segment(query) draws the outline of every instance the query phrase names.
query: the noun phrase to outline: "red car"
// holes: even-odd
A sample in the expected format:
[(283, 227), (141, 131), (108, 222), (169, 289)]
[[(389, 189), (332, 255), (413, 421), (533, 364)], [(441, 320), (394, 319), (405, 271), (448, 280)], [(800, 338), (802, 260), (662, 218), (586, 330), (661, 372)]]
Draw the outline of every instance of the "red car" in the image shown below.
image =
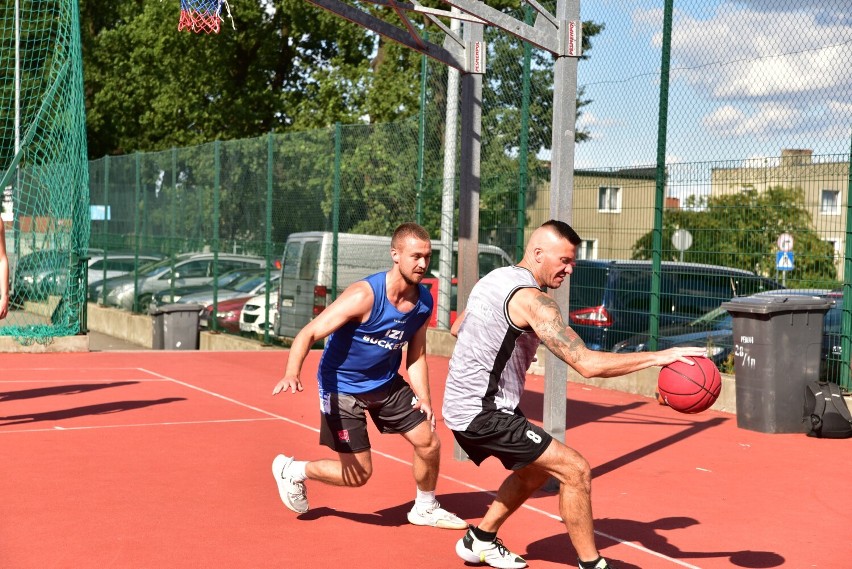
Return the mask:
[[(216, 317), (217, 330), (235, 334), (240, 334), (239, 324), (242, 307), (253, 297), (249, 296), (218, 301)], [(202, 311), (199, 324), (203, 328), (209, 328), (209, 322), (213, 307), (212, 303)]]

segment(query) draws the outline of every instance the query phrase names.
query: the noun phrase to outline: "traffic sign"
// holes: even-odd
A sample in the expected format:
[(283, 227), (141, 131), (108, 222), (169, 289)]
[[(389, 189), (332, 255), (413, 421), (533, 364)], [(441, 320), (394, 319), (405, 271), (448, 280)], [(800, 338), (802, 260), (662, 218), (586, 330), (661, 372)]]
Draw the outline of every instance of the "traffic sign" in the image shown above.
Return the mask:
[(779, 250), (783, 252), (789, 252), (793, 250), (794, 239), (790, 234), (785, 232), (780, 235), (777, 240), (777, 245)]
[(776, 255), (776, 270), (781, 271), (788, 271), (793, 270), (794, 266), (794, 253), (792, 252), (779, 251)]

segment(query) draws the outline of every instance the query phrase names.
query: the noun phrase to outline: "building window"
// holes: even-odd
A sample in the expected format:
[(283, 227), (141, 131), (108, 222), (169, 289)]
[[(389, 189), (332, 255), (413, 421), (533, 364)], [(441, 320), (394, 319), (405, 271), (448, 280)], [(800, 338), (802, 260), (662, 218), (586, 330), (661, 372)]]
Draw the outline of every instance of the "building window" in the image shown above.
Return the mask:
[(820, 213), (823, 215), (840, 215), (840, 191), (835, 190), (822, 189), (821, 194)]
[(617, 213), (621, 211), (621, 188), (617, 187), (599, 187), (598, 210), (600, 212)]
[(839, 238), (828, 238), (823, 240), (828, 243), (832, 246), (834, 254), (834, 260), (835, 264), (839, 263), (842, 259), (842, 250), (841, 252), (842, 244), (842, 240)]
[(588, 260), (597, 259), (597, 247), (598, 243), (597, 240), (583, 240), (578, 248), (577, 253), (577, 259)]

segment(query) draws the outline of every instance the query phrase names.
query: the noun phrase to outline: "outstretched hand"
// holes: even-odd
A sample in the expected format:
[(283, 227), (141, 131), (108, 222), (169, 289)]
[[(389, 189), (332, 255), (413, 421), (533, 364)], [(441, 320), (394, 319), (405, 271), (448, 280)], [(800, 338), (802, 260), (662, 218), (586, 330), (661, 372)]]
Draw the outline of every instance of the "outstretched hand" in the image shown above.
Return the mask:
[(276, 385), (272, 392), (273, 396), (283, 391), (288, 391), (294, 393), (303, 391), (303, 387), (298, 377), (283, 377)]
[(667, 361), (659, 365), (667, 365), (675, 361), (679, 361), (690, 365), (694, 365), (694, 361), (690, 357), (707, 357), (707, 352), (705, 347), (677, 347), (658, 352), (661, 356), (665, 356)]

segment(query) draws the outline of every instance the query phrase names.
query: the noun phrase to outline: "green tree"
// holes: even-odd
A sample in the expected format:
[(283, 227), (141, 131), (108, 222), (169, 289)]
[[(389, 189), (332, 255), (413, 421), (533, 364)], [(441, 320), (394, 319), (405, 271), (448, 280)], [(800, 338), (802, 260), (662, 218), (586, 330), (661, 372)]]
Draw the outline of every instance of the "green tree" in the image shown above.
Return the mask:
[[(367, 68), (374, 40), (352, 24), (323, 11), (302, 0), (277, 0), (273, 6), (253, 0), (231, 0), (235, 31), (226, 18), (221, 34), (205, 35), (177, 31), (178, 2), (139, 2), (131, 0), (81, 0), (81, 12), (90, 156), (191, 145), (213, 140), (249, 137), (295, 125), (357, 121), (361, 113), (360, 68)], [(302, 118), (307, 112), (311, 121)]]
[[(787, 286), (831, 288), (835, 286), (837, 274), (832, 245), (821, 240), (814, 229), (811, 214), (806, 207), (804, 191), (800, 188), (774, 186), (762, 191), (750, 187), (732, 194), (705, 197), (698, 199), (693, 196), (686, 201), (683, 209), (664, 211), (661, 258), (665, 261), (679, 261), (682, 253), (674, 249), (671, 236), (677, 229), (686, 229), (691, 233), (693, 240), (691, 247), (683, 253), (683, 261), (708, 263), (753, 271), (764, 276), (774, 276), (778, 236), (785, 232), (793, 234), (796, 242), (795, 269), (787, 277)], [(652, 232), (648, 232), (633, 245), (633, 259), (651, 259)]]

